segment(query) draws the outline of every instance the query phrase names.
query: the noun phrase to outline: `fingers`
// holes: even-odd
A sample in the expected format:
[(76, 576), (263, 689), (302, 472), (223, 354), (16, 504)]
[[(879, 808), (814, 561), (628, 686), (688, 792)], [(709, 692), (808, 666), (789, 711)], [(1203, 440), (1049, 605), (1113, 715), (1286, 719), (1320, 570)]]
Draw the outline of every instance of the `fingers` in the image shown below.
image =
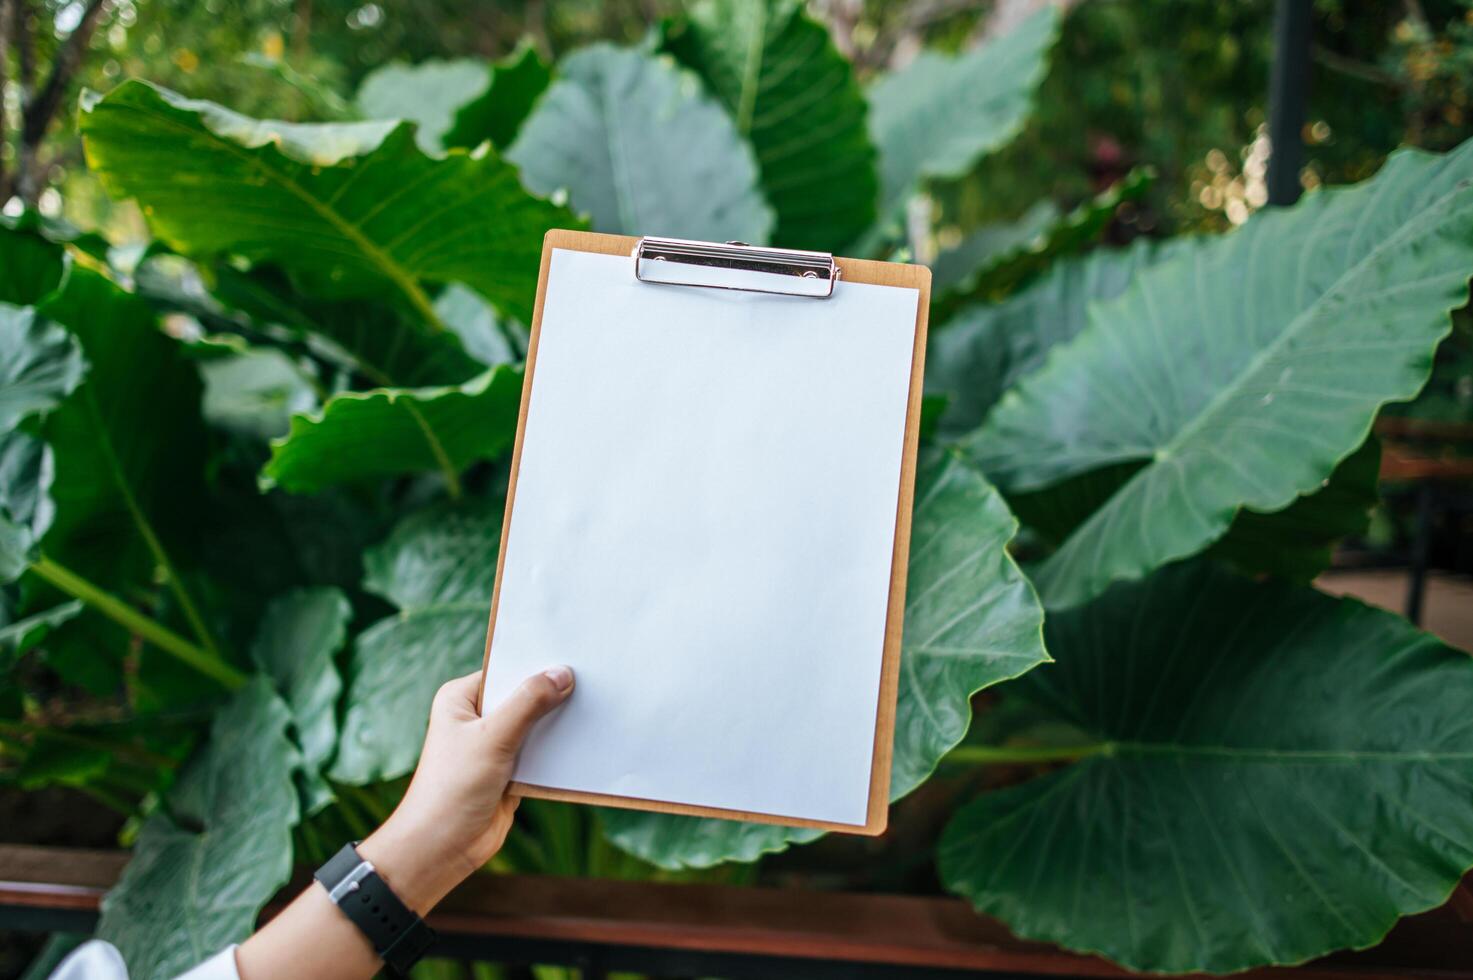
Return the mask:
[(460, 715), (474, 715), (480, 690), (482, 671), (478, 671), (447, 682), (440, 687), (436, 693), (433, 708), (434, 712), (452, 711)]
[(535, 722), (566, 700), (574, 685), (573, 673), (568, 667), (558, 666), (529, 677), (486, 719), (487, 726), (500, 748), (514, 755)]

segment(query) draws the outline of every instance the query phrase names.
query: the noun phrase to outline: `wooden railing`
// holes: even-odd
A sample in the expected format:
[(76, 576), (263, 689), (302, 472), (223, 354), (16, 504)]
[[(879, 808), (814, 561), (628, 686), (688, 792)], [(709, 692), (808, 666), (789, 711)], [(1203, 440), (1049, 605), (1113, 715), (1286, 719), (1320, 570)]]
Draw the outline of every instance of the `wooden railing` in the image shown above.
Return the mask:
[[(664, 976), (851, 978), (957, 977), (960, 970), (985, 975), (1118, 977), (1130, 975), (1098, 958), (1068, 953), (1050, 945), (1017, 940), (997, 921), (978, 916), (961, 901), (944, 898), (534, 876), (476, 876), (451, 894), (430, 917), (442, 940), (434, 954), (469, 960), (580, 966), (592, 977), (614, 969)], [(123, 853), (47, 847), (0, 846), (0, 928), (89, 931), (95, 923), (99, 901), (127, 864)], [(1265, 969), (1237, 976), (1321, 980), (1374, 977), (1473, 978), (1473, 895), (1466, 880), (1444, 908), (1402, 921), (1380, 947), (1356, 953), (1337, 954), (1296, 969)], [(267, 908), (268, 916), (309, 879), (303, 875)]]

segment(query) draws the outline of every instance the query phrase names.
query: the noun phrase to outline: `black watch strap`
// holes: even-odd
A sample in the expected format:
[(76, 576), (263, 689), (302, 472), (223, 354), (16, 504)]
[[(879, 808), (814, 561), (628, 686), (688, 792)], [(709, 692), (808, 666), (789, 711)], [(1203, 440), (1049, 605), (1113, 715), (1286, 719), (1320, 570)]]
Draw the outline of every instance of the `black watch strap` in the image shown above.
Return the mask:
[(333, 902), (367, 937), (378, 954), (393, 971), (404, 974), (418, 961), (435, 941), (435, 933), (421, 918), (403, 904), (369, 862), (359, 857), (354, 844), (346, 845), (316, 872), (315, 879), (324, 886)]

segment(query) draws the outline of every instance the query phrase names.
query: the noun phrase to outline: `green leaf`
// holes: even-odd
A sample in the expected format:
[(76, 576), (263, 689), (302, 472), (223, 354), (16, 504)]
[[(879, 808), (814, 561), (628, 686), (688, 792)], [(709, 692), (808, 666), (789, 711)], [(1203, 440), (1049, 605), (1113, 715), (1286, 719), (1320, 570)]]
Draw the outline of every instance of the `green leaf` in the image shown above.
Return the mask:
[[(40, 546), (48, 558), (113, 594), (154, 593), (161, 574), (191, 633), (208, 651), (215, 643), (179, 575), (181, 563), (192, 556), (204, 503), (205, 430), (200, 417), (201, 386), (194, 366), (181, 345), (161, 332), (148, 305), (94, 270), (73, 264), (61, 290), (45, 302), (40, 312), (67, 327), (80, 343), (90, 368), (85, 381), (45, 418), (42, 432), (55, 457), (54, 519)], [(119, 681), (118, 664), (128, 648), (128, 634), (90, 612), (58, 630), (47, 649), (51, 664), (66, 674), (68, 664), (88, 672), (79, 680), (101, 694)], [(173, 662), (147, 645), (143, 653), (143, 687), (154, 665)]]
[(258, 677), (239, 691), (214, 719), (208, 743), (186, 765), (170, 794), (168, 812), (152, 815), (144, 825), (130, 861), (117, 885), (103, 900), (98, 936), (118, 946), (134, 980), (160, 980), (178, 975), (229, 944), (241, 941), (253, 931), (259, 910), (289, 878), (292, 864), (292, 830), (300, 815), (291, 777), (299, 756), (285, 733), (291, 714), (265, 678)]
[(972, 466), (953, 454), (944, 454), (925, 468), (917, 478), (908, 575), (902, 662), (892, 769), (892, 800), (901, 797), (926, 780), (943, 755), (962, 740), (970, 722), (970, 697), (980, 689), (1019, 676), (1050, 659), (1043, 642), (1043, 613), (1033, 589), (1006, 551), (1019, 526), (1000, 496)]
[(984, 794), (956, 813), (941, 840), (938, 859), (942, 881), (986, 914), (999, 917), (1019, 936), (1102, 954), (1135, 970), (1226, 973), (1272, 963), (1299, 963), (1337, 949), (1375, 945), (1399, 916), (1440, 905), (1473, 862), (1473, 732), (1466, 710), (1473, 697), (1473, 660), (1391, 614), (1293, 585), (1252, 582), (1200, 562), (1164, 569), (1144, 582), (1116, 585), (1089, 605), (1048, 617), (1047, 640), (1059, 664), (1026, 677), (1015, 689), (1099, 739), (1094, 755), (1018, 786)]
[(487, 140), (498, 148), (508, 147), (537, 98), (550, 83), (552, 73), (529, 42), (523, 42), (512, 54), (491, 63), (472, 59), (428, 60), (417, 65), (389, 64), (368, 73), (356, 94), (358, 109), (369, 119), (405, 119), (417, 123), (417, 141), (426, 152), (437, 153), (453, 147), (472, 148)]
[(1140, 271), (1161, 261), (1179, 249), (1175, 244), (1162, 245), (1142, 238), (1123, 250), (1098, 250), (1082, 258), (1063, 260), (1027, 287), (997, 303), (981, 303), (965, 307), (928, 338), (925, 387), (928, 394), (945, 394), (948, 401), (939, 423), (940, 434), (955, 438), (977, 427), (1006, 391), (1039, 369), (1050, 352), (1079, 333), (1085, 326), (1090, 304), (1119, 295)]
[[(908, 571), (905, 623), (892, 759), (891, 800), (902, 798), (927, 779), (943, 755), (963, 739), (971, 719), (970, 698), (978, 690), (1019, 675), (1048, 660), (1042, 637), (1043, 612), (1032, 589), (1005, 549), (1018, 527), (1001, 498), (973, 468), (950, 453), (928, 460), (917, 480)], [(609, 809), (601, 814), (606, 834), (619, 847), (664, 868), (707, 867), (727, 860), (745, 861), (823, 836), (820, 831), (713, 819), (682, 817)]]
[(1009, 142), (1023, 126), (1035, 92), (1047, 72), (1047, 55), (1057, 36), (1059, 16), (1050, 5), (991, 43), (954, 57), (925, 49), (906, 68), (883, 77), (870, 89), (870, 130), (881, 161), (881, 221), (893, 221), (925, 179), (964, 177), (985, 156)]
[(0, 304), (0, 431), (11, 431), (23, 418), (51, 410), (79, 384), (86, 370), (80, 347), (64, 329), (37, 316), (34, 310)]
[(1037, 489), (1110, 464), (1144, 463), (1039, 569), (1034, 580), (1050, 607), (1087, 601), (1114, 580), (1138, 578), (1157, 566), (1202, 550), (1223, 535), (1240, 509), (1275, 512), (1323, 484), (1338, 463), (1362, 444), (1380, 405), (1414, 396), (1428, 376), (1437, 344), (1449, 331), (1449, 312), (1465, 302), (1473, 251), (1473, 142), (1444, 157), (1406, 150), (1393, 155), (1378, 176), (1358, 186), (1311, 194), (1294, 207), (1261, 212), (1232, 235), (1184, 243), (1182, 254), (1138, 276), (1125, 294), (1088, 312), (1089, 326), (998, 404), (965, 446), (1007, 493)]
[(331, 777), (341, 782), (357, 785), (410, 773), (417, 761), (434, 692), (445, 682), (480, 668), (500, 543), (503, 500), (487, 499), (433, 507), (406, 518), (384, 542), (366, 553), (364, 588), (395, 604), (400, 611), (363, 631), (355, 641), (341, 738)]
[[(438, 299), (433, 307), (448, 329), (437, 332), (414, 320), (405, 318), (387, 304), (370, 300), (319, 300), (301, 294), (278, 268), (261, 264), (244, 273), (222, 264), (214, 269), (213, 298), (250, 318), (258, 328), (282, 327), (316, 355), (356, 372), (380, 387), (409, 387), (460, 384), (470, 380), (484, 369), (461, 342), (457, 323), (444, 318), (447, 311)], [(445, 291), (474, 295), (464, 287), (450, 286)]]
[(62, 249), (37, 233), (34, 228), (39, 219), (32, 211), (18, 219), (8, 219), (0, 216), (0, 284), (0, 303), (29, 307), (37, 303), (60, 283), (63, 274), (64, 262)]
[(70, 620), (83, 610), (80, 600), (71, 600), (34, 614), (11, 620), (8, 611), (0, 605), (0, 612), (7, 621), (0, 625), (0, 673), (5, 672), (14, 661), (44, 639), (50, 630)]
[(1276, 513), (1264, 514), (1246, 508), (1239, 512), (1227, 532), (1208, 552), (1247, 572), (1270, 574), (1307, 584), (1330, 566), (1335, 544), (1346, 536), (1363, 534), (1369, 525), (1371, 510), (1380, 502), (1379, 473), (1381, 455), (1379, 441), (1372, 435), (1362, 446), (1341, 462), (1324, 485)]
[(315, 390), (299, 366), (279, 350), (265, 346), (202, 361), (199, 368), (204, 384), (202, 412), (206, 421), (225, 430), (263, 440), (286, 434), (292, 414), (308, 412), (318, 407)]
[(530, 196), (520, 187), (515, 170), (490, 151), (431, 159), (415, 146), (411, 123), (296, 124), (247, 118), (209, 102), (192, 100), (138, 81), (128, 81), (104, 97), (86, 94), (80, 121), (88, 163), (111, 195), (137, 199), (157, 236), (178, 251), (195, 256), (228, 253), (277, 262), (292, 272), (311, 294), (333, 297), (399, 294), (428, 325), (438, 325), (423, 283), (461, 280), (513, 315), (529, 320), (543, 232), (575, 224), (568, 212)]
[(50, 490), (54, 475), (53, 458), (48, 446), (20, 429), (0, 433), (0, 583), (12, 582), (19, 577), (35, 557), (35, 545), (50, 526), (54, 513)]
[(566, 189), (573, 207), (591, 215), (593, 229), (606, 232), (676, 236), (701, 240), (767, 242), (773, 218), (760, 193), (756, 160), (724, 110), (702, 91), (697, 78), (643, 52), (596, 43), (569, 56), (559, 65), (559, 77), (542, 98), (506, 157), (522, 168), (524, 183), (536, 193), (551, 194)]
[(293, 416), (289, 435), (272, 443), (272, 454), (261, 475), (262, 489), (278, 486), (291, 492), (310, 493), (338, 483), (438, 469), (450, 479), (475, 460), (496, 458), (512, 445), (519, 411), (522, 376), (520, 369), (502, 365), (461, 386), (430, 389), (378, 389), (366, 392), (343, 392), (329, 399), (318, 414)]
[(1015, 224), (985, 227), (971, 234), (952, 250), (940, 253), (934, 264), (932, 315), (939, 324), (962, 304), (974, 300), (1001, 298), (1053, 264), (1061, 256), (1081, 249), (1096, 241), (1124, 202), (1142, 198), (1155, 178), (1150, 168), (1136, 168), (1109, 188), (1061, 217), (1050, 201), (1040, 202)]
[(807, 16), (798, 0), (703, 0), (688, 9), (688, 20), (670, 32), (665, 49), (698, 74), (735, 120), (739, 132), (750, 140), (758, 160), (763, 190), (777, 215), (772, 240), (785, 247), (834, 251), (850, 243), (874, 221), (878, 188), (875, 155), (867, 130), (867, 105), (847, 60), (835, 49), (826, 27)]
[(525, 336), (513, 325), (498, 317), (493, 309), (479, 295), (464, 287), (452, 283), (435, 300), (435, 309), (449, 329), (458, 337), (466, 353), (482, 365), (489, 366), (514, 363), (521, 360), (525, 351)]
[(444, 140), (446, 147), (472, 148), (487, 140), (501, 151), (511, 145), (538, 99), (551, 82), (552, 72), (529, 39), (524, 39), (512, 53), (491, 63), (491, 83), (481, 96), (461, 105), (455, 113), (454, 121)]
[(1063, 217), (1058, 207), (1052, 200), (1044, 199), (1037, 202), (1014, 221), (986, 225), (970, 232), (955, 245), (939, 252), (931, 265), (933, 276), (933, 303), (954, 293), (972, 292), (978, 278), (1007, 258), (1021, 253), (1040, 241)]
[(15, 772), (18, 785), (24, 790), (35, 791), (51, 786), (81, 787), (97, 781), (109, 768), (112, 755), (102, 747), (93, 745), (79, 745), (67, 740), (54, 737), (48, 731), (42, 730), (35, 733), (23, 760)]
[(318, 587), (292, 591), (273, 600), (267, 607), (251, 650), (252, 658), (271, 679), (291, 711), (303, 758), (307, 789), (308, 810), (314, 810), (331, 798), (331, 792), (319, 775), (332, 757), (337, 741), (336, 703), (343, 687), (334, 659), (345, 640), (353, 609), (344, 594), (336, 588)]

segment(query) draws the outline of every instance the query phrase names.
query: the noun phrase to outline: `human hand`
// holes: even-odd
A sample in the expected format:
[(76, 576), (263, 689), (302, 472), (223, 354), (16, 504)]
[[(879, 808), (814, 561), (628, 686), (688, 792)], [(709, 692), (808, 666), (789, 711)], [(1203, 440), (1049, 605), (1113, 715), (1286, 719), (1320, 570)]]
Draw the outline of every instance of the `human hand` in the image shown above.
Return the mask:
[(554, 667), (526, 679), (492, 714), (482, 718), (475, 708), (482, 675), (479, 671), (444, 684), (434, 698), (423, 752), (403, 800), (382, 827), (358, 847), (359, 854), (371, 863), (406, 904), (422, 915), (468, 875), (486, 863), (500, 849), (511, 826), (519, 798), (505, 793), (521, 744), (535, 722), (567, 699), (573, 688), (573, 675), (568, 667)]

